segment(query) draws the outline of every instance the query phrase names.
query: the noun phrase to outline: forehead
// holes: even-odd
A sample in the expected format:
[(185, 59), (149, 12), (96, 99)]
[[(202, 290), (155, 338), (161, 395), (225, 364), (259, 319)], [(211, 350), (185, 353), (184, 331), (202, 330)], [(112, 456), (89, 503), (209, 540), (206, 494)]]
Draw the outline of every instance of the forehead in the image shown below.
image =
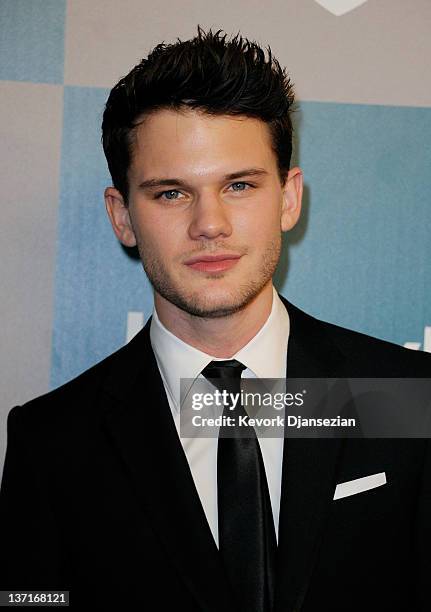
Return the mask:
[(178, 111), (163, 109), (147, 115), (136, 129), (134, 141), (132, 148), (131, 172), (150, 173), (192, 172), (195, 174), (224, 173), (233, 171), (232, 165), (247, 167), (261, 166), (271, 171), (276, 167), (276, 159), (272, 149), (269, 127), (261, 120), (244, 116), (230, 116), (226, 115), (214, 116), (192, 109)]

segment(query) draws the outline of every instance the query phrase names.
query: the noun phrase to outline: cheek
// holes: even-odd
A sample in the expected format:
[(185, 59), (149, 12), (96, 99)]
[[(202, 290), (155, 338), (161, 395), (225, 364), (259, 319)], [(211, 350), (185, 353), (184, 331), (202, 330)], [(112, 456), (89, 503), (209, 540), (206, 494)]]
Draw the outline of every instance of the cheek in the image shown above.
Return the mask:
[(275, 211), (266, 209), (264, 214), (249, 215), (238, 218), (235, 227), (239, 233), (241, 233), (244, 239), (248, 239), (250, 243), (259, 244), (264, 244), (268, 242), (268, 240), (273, 238), (280, 233), (280, 217)]
[(145, 250), (158, 251), (164, 251), (169, 245), (172, 240), (172, 231), (162, 223), (159, 216), (151, 215), (140, 215), (136, 222), (135, 233), (138, 234), (140, 243)]

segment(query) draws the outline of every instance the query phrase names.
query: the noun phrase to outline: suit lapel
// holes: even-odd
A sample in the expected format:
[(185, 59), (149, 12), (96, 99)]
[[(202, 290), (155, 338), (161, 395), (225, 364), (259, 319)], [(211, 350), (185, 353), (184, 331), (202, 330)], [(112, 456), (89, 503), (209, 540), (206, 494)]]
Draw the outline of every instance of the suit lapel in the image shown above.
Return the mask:
[[(332, 499), (335, 486), (335, 469), (342, 445), (343, 439), (309, 439), (285, 438), (283, 460), (279, 529), (279, 540), (276, 585), (275, 612), (299, 611), (305, 598), (323, 529), (325, 517)], [(287, 378), (335, 377), (339, 376), (343, 366), (343, 357), (327, 335), (321, 323), (301, 311), (288, 302), (284, 297), (280, 296), (289, 313), (290, 321), (287, 367)]]
[[(151, 521), (165, 552), (202, 608), (209, 611), (234, 612), (233, 598), (223, 571), (218, 552), (203, 510), (183, 448), (177, 434), (149, 336), (151, 317), (144, 328), (124, 347), (118, 352), (103, 386), (102, 400), (106, 430), (126, 467), (143, 509)], [(299, 611), (305, 597), (317, 552), (325, 518), (335, 486), (335, 470), (343, 439), (291, 439), (285, 439), (283, 459), (275, 612)], [(287, 366), (287, 377), (340, 377), (343, 359), (319, 322), (302, 312), (280, 295), (290, 317), (290, 329)]]
[(128, 470), (132, 482), (144, 510), (151, 521), (169, 560), (175, 565), (178, 572), (203, 609), (210, 611), (233, 611), (229, 589), (221, 564), (218, 551), (203, 510), (183, 448), (177, 433), (149, 337), (151, 319), (130, 343), (120, 350), (128, 356), (113, 364), (111, 375), (107, 377), (104, 389), (105, 423), (106, 429)]

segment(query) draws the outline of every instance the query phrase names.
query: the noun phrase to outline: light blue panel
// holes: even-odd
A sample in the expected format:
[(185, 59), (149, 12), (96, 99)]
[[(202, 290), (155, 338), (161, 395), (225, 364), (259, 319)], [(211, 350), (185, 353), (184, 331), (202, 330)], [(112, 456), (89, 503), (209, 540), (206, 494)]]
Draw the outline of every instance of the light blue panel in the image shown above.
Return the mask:
[[(407, 341), (423, 342), (424, 325), (431, 325), (431, 242), (428, 237), (431, 219), (431, 109), (309, 103), (303, 103), (297, 118), (300, 145), (297, 155), (305, 174), (306, 190), (303, 217), (298, 227), (288, 234), (288, 265), (282, 260), (276, 279), (276, 287), (292, 301), (320, 318), (401, 344)], [(153, 307), (152, 291), (139, 261), (130, 260), (114, 236), (105, 212), (103, 190), (110, 180), (100, 142), (100, 128), (103, 106), (109, 91), (93, 88), (65, 87), (65, 93), (55, 310), (51, 383), (54, 387), (80, 373), (124, 344), (128, 311), (143, 311), (146, 321)]]
[(66, 0), (0, 0), (0, 79), (6, 80), (27, 81), (45, 83), (63, 83), (64, 55), (64, 43)]
[(309, 102), (301, 104), (301, 111), (296, 118), (299, 142), (297, 156), (304, 171), (306, 188), (304, 217), (299, 226), (287, 235), (288, 274), (277, 277), (282, 293), (314, 315), (332, 322), (401, 344), (407, 341), (423, 342), (424, 327), (431, 324), (431, 109), (421, 108), (334, 104)]
[(64, 87), (64, 125), (62, 149), (60, 200), (55, 297), (55, 314), (52, 357), (51, 386), (56, 387), (102, 359), (125, 343), (128, 311), (144, 312), (145, 320), (151, 314), (153, 303), (152, 291), (140, 262), (132, 259), (126, 254), (112, 231), (106, 212), (103, 197), (104, 188), (111, 183), (100, 139), (103, 108), (108, 94), (108, 90), (92, 88)]

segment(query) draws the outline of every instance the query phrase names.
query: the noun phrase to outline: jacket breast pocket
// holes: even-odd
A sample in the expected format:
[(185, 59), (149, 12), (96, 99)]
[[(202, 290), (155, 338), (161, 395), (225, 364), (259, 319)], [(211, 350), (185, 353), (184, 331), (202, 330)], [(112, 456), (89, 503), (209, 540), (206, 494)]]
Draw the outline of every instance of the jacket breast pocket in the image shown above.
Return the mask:
[(331, 514), (341, 521), (358, 521), (375, 520), (387, 517), (395, 512), (400, 505), (400, 501), (399, 490), (394, 482), (386, 482), (385, 484), (350, 494), (331, 501)]

